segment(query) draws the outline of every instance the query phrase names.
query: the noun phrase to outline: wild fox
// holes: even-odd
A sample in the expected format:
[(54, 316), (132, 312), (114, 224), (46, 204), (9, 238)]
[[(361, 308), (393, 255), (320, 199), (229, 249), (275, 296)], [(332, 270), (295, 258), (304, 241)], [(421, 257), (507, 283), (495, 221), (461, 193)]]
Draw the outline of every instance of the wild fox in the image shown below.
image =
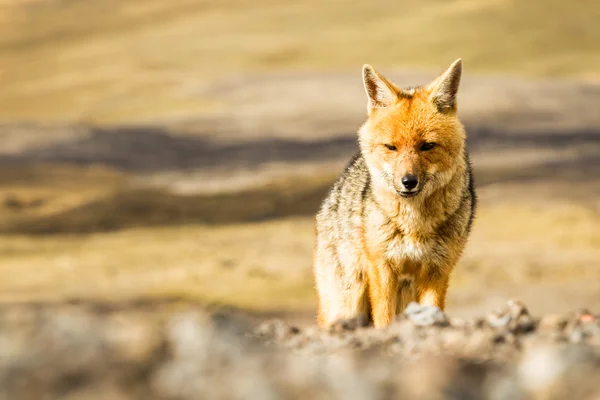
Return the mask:
[(368, 100), (368, 118), (358, 131), (359, 151), (333, 186), (317, 215), (317, 240), (314, 255), (314, 272), (319, 304), (318, 321), (321, 326), (327, 326), (340, 319), (351, 318), (361, 314), (369, 317), (377, 328), (385, 326), (412, 301), (444, 308), (449, 277), (465, 246), (475, 212), (476, 200), (470, 162), (466, 146), (466, 133), (458, 118), (456, 98), (462, 71), (462, 62), (459, 58), (445, 72), (426, 87), (399, 88), (379, 74), (369, 65), (363, 66), (363, 80)]

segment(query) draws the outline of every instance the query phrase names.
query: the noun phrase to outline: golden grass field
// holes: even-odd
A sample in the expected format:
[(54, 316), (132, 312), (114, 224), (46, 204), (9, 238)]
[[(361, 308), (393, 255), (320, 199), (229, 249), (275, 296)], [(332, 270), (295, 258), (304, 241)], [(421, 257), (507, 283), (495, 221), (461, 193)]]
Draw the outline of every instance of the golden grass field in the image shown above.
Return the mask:
[[(314, 236), (312, 214), (321, 197), (299, 194), (293, 216), (285, 202), (284, 188), (253, 193), (256, 197), (248, 201), (238, 192), (223, 201), (232, 205), (219, 216), (219, 206), (209, 206), (198, 196), (196, 205), (182, 205), (182, 197), (174, 196), (163, 200), (162, 207), (144, 196), (167, 196), (163, 193), (127, 191), (127, 195), (113, 197), (117, 205), (107, 208), (88, 200), (102, 198), (83, 183), (36, 190), (3, 187), (0, 192), (6, 200), (3, 209), (4, 230), (0, 242), (2, 265), (1, 299), (5, 301), (78, 299), (83, 298), (113, 300), (169, 297), (271, 312), (310, 310), (314, 303), (310, 265)], [(580, 201), (546, 198), (544, 187), (518, 185), (491, 185), (481, 190), (481, 206), (471, 241), (464, 257), (453, 276), (449, 307), (463, 313), (475, 312), (478, 303), (500, 304), (509, 296), (519, 296), (541, 312), (598, 303), (600, 240), (598, 204), (594, 197), (574, 192)], [(238, 213), (238, 222), (228, 220), (227, 210)], [(88, 213), (74, 212), (77, 204), (84, 204)], [(53, 202), (69, 212), (62, 214), (53, 209)], [(260, 222), (249, 222), (264, 214), (271, 215)], [(556, 184), (558, 190), (567, 191), (570, 185)], [(212, 217), (217, 224), (205, 224)], [(97, 179), (106, 179), (99, 170)], [(35, 199), (46, 199), (39, 206)], [(97, 191), (102, 183), (93, 186)], [(310, 190), (319, 193), (324, 189)]]
[(443, 2), (436, 0), (390, 2), (381, 0), (360, 3), (340, 0), (259, 1), (227, 0), (99, 0), (65, 2), (56, 0), (3, 1), (0, 22), (0, 119), (5, 120), (23, 119), (40, 121), (129, 122), (195, 115), (218, 104), (215, 96), (202, 94), (203, 85), (213, 80), (272, 71), (354, 71), (367, 61), (376, 66), (439, 69), (459, 56), (464, 58), (469, 71), (536, 76), (575, 76), (597, 80), (600, 69), (599, 29), (600, 7), (595, 0), (572, 2), (549, 0), (459, 0)]
[(465, 314), (505, 303), (506, 297), (522, 297), (535, 313), (570, 310), (576, 307), (600, 307), (600, 86), (598, 82), (600, 67), (600, 6), (595, 2), (477, 0), (355, 3), (340, 1), (258, 2), (224, 1), (92, 0), (78, 3), (53, 0), (1, 1), (0, 6), (0, 207), (0, 301), (52, 300), (89, 298), (113, 301), (141, 298), (175, 298), (260, 311), (312, 315), (315, 303), (311, 272), (314, 215), (329, 186), (355, 149), (355, 132), (364, 117), (365, 103), (359, 68), (367, 61), (401, 84), (424, 84), (460, 55), (465, 63), (465, 75), (460, 95), (460, 111), (467, 126), (480, 198), (480, 208), (470, 243), (453, 277), (448, 301), (450, 313)]

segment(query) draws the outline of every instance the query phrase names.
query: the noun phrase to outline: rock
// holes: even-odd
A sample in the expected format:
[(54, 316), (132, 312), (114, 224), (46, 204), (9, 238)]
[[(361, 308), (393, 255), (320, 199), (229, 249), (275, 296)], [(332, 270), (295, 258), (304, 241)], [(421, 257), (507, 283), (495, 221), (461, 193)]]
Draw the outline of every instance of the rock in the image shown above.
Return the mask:
[(406, 307), (403, 314), (416, 325), (421, 326), (449, 326), (449, 320), (442, 310), (435, 306), (421, 305), (415, 302), (411, 302)]
[(503, 310), (497, 311), (492, 313), (487, 316), (486, 320), (489, 326), (495, 329), (507, 329), (514, 333), (518, 334), (530, 332), (534, 330), (536, 326), (535, 322), (524, 305), (518, 301), (511, 300)]
[(522, 315), (529, 315), (529, 313), (525, 305), (521, 302), (517, 300), (509, 300), (507, 304), (508, 310), (513, 317), (515, 318)]
[(488, 325), (495, 329), (508, 327), (509, 323), (512, 321), (512, 317), (509, 313), (505, 313), (501, 312), (499, 313), (495, 313), (491, 314), (487, 317), (487, 321)]
[(263, 339), (267, 339), (271, 340), (280, 341), (288, 338), (299, 333), (300, 331), (297, 327), (291, 326), (280, 320), (270, 320), (261, 324), (255, 329), (254, 334)]
[(590, 313), (586, 313), (579, 316), (579, 318), (580, 322), (585, 323), (592, 323), (596, 321), (596, 316)]
[(355, 331), (356, 329), (368, 326), (369, 322), (369, 318), (365, 315), (361, 314), (353, 318), (339, 320), (335, 322), (330, 326), (329, 331), (331, 333), (342, 333), (348, 331)]
[(588, 312), (544, 316), (537, 324), (522, 304), (515, 302), (485, 318), (452, 322), (437, 308), (413, 304), (386, 329), (374, 329), (362, 318), (341, 321), (328, 331), (310, 325), (301, 330), (280, 320), (265, 321), (254, 329), (255, 319), (250, 325), (228, 312), (216, 314), (196, 308), (168, 310), (161, 314), (123, 306), (119, 309), (89, 307), (82, 303), (75, 305), (0, 305), (0, 399), (40, 398), (55, 399), (181, 399), (218, 398), (222, 399), (349, 398), (440, 399), (468, 398), (509, 399), (598, 399), (600, 392), (597, 377), (600, 373), (600, 326), (594, 315)]

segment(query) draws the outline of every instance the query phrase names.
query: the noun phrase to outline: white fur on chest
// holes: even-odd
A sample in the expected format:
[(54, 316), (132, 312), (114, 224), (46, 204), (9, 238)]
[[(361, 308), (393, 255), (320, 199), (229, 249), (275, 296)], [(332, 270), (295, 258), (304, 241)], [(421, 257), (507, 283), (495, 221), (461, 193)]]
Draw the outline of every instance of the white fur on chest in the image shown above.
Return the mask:
[(420, 261), (427, 257), (431, 251), (431, 245), (428, 240), (418, 240), (405, 236), (397, 235), (388, 242), (386, 252), (387, 259), (396, 264), (400, 263), (404, 260), (408, 259), (414, 261)]

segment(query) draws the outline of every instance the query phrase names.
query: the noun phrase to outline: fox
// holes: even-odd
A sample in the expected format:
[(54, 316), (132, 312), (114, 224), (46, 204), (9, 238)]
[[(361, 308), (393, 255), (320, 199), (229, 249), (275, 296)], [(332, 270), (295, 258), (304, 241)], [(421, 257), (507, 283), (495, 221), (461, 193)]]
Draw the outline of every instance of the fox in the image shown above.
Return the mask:
[(316, 217), (316, 242), (313, 255), (313, 272), (318, 301), (317, 320), (319, 326), (328, 327), (337, 321), (364, 316), (377, 328), (386, 327), (411, 301), (444, 309), (450, 275), (462, 254), (473, 224), (477, 202), (471, 163), (466, 144), (466, 131), (457, 114), (457, 95), (462, 73), (462, 61), (460, 57), (444, 72), (426, 86), (400, 88), (380, 74), (368, 63), (363, 66), (363, 83), (367, 98), (367, 119), (358, 130), (358, 151), (335, 182), (321, 205)]

